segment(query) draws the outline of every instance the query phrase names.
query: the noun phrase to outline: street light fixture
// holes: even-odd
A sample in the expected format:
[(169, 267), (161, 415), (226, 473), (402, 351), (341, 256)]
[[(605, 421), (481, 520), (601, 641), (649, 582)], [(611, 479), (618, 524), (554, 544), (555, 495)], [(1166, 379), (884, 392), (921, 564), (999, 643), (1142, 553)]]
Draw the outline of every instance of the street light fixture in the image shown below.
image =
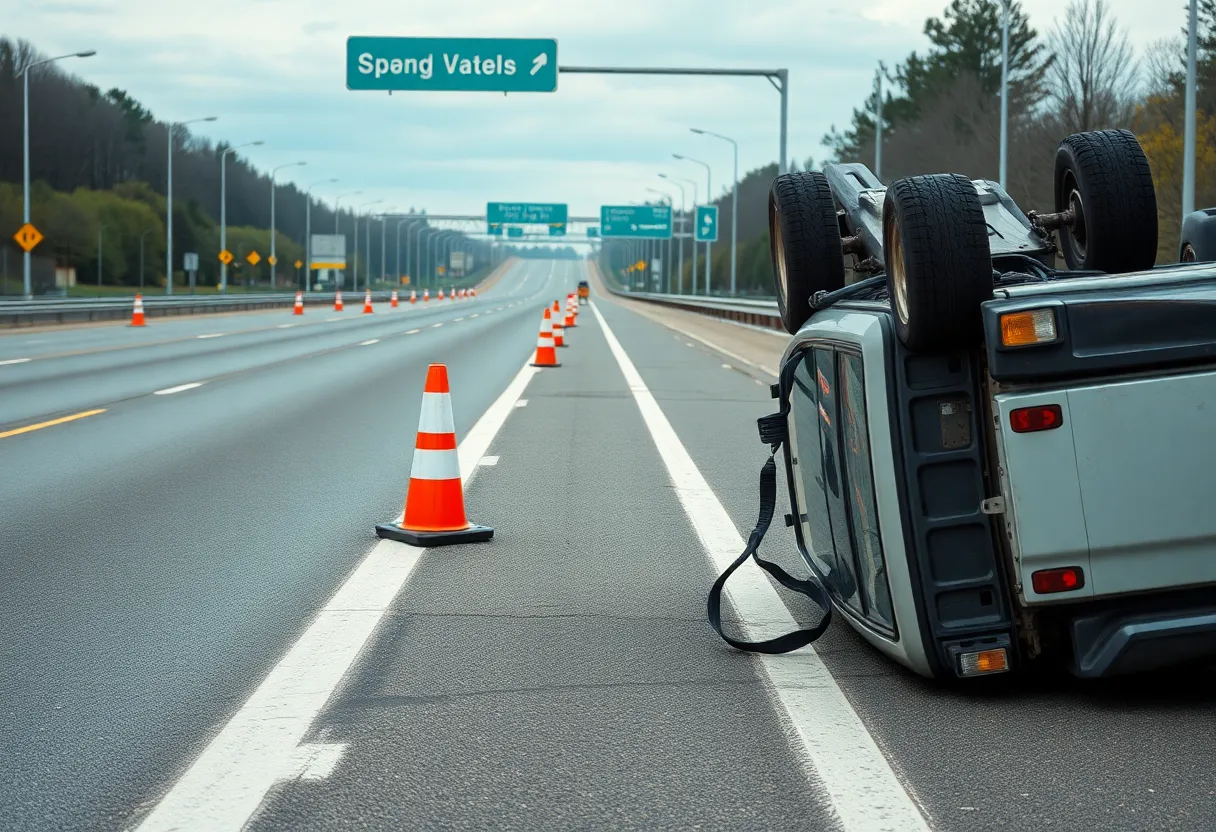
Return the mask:
[(713, 137), (730, 143), (733, 148), (733, 179), (732, 202), (731, 249), (730, 295), (734, 297), (737, 293), (737, 232), (738, 200), (738, 144), (734, 139), (715, 132), (694, 128), (690, 128), (693, 133)]
[[(23, 81), (23, 222), (28, 225), (31, 220), (30, 151), (29, 120), (29, 72), (33, 67), (72, 57), (86, 58), (96, 55), (95, 49), (53, 57), (32, 62), (25, 67), (22, 73)], [(31, 262), (31, 250), (25, 250), (23, 257), (23, 291), (26, 300), (32, 299)]]
[[(260, 140), (226, 148), (222, 153), (221, 158), (221, 240), (220, 245), (221, 251), (227, 251), (226, 238), (226, 156), (241, 148), (264, 145), (264, 141)], [(221, 293), (226, 293), (227, 289), (228, 263), (221, 261)]]
[(276, 174), (278, 170), (292, 167), (305, 166), (308, 162), (300, 161), (301, 162), (288, 163), (272, 168), (270, 176), (271, 182), (271, 207), (270, 230), (270, 270), (271, 290), (275, 290), (277, 283), (276, 276), (277, 270), (275, 209), (276, 203)]
[(311, 190), (318, 185), (339, 182), (338, 178), (328, 178), (312, 183), (305, 189), (306, 205), (305, 263), (304, 272), (304, 291), (308, 292), (311, 282), (309, 278), (311, 266)]
[(173, 295), (173, 208), (172, 203), (173, 135), (176, 128), (195, 123), (216, 121), (218, 117), (212, 116), (170, 123), (168, 129), (167, 197), (166, 248), (166, 295)]

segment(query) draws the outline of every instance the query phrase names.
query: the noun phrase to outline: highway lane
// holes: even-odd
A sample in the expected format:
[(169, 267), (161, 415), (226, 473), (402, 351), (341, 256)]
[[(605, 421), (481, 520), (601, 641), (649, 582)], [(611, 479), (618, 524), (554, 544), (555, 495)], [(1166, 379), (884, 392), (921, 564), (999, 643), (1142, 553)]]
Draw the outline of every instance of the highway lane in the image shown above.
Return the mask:
[[(477, 315), (494, 304), (518, 302), (528, 290), (528, 275), (523, 273), (474, 300), (404, 304), (395, 309), (382, 302), (370, 316), (361, 313), (361, 304), (340, 313), (322, 309), (309, 309), (304, 316), (293, 316), (289, 310), (270, 314), (214, 316), (220, 320), (181, 320), (142, 329), (125, 327), (97, 327), (87, 335), (89, 347), (80, 331), (62, 334), (66, 345), (59, 346), (51, 332), (28, 337), (18, 335), (0, 336), (0, 345), (10, 354), (25, 352), (32, 360), (0, 365), (0, 433), (6, 427), (72, 413), (183, 384), (187, 384), (388, 336), (401, 330)], [(35, 353), (29, 341), (38, 341), (43, 353)]]
[[(186, 764), (285, 650), (370, 544), (372, 526), (400, 512), (426, 365), (444, 360), (452, 372), (457, 429), (464, 431), (508, 383), (534, 347), (541, 305), (573, 287), (560, 285), (551, 263), (523, 262), (474, 304), (440, 313), (448, 317), (409, 335), (409, 312), (390, 325), (387, 312), (341, 326), (347, 344), (338, 350), (283, 336), (299, 358), (245, 366), (198, 387), (165, 397), (145, 394), (112, 403), (97, 416), (0, 440), (0, 633), (0, 736), (6, 776), (0, 779), (0, 826), (6, 829), (118, 829), (162, 787), (166, 776)], [(205, 361), (205, 353), (165, 365)], [(156, 347), (136, 351), (155, 363)], [(69, 375), (62, 386), (81, 383)]]

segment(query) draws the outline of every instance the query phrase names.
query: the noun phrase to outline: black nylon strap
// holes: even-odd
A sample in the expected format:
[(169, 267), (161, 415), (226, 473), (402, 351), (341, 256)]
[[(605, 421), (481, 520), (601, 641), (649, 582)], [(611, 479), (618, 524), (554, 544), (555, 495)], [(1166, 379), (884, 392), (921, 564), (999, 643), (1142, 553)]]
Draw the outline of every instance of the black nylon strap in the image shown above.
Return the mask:
[[(720, 575), (711, 588), (708, 599), (708, 616), (710, 624), (723, 640), (737, 649), (764, 654), (781, 654), (801, 648), (818, 639), (827, 629), (831, 622), (832, 612), (830, 601), (823, 587), (812, 581), (795, 578), (777, 565), (762, 559), (757, 554), (758, 547), (769, 527), (774, 514), (776, 502), (776, 465), (774, 456), (770, 456), (762, 468), (760, 479), (760, 508), (757, 523), (750, 535), (744, 552)], [(766, 641), (752, 642), (734, 638), (724, 633), (721, 621), (721, 596), (726, 583), (735, 570), (745, 563), (750, 557), (786, 588), (808, 597), (824, 610), (824, 616), (815, 627), (795, 631)]]

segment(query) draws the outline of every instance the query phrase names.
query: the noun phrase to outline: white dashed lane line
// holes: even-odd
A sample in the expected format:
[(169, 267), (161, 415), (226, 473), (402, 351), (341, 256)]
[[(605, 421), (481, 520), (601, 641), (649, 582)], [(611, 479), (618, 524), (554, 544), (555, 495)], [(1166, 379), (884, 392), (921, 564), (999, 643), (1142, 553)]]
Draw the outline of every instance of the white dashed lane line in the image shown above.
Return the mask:
[(485, 466), (489, 467), (498, 465), (499, 456), (485, 456), (480, 459), (478, 464), (481, 466)]
[(379, 339), (372, 339), (359, 343), (360, 346), (369, 346), (374, 344), (379, 343)]
[(32, 360), (29, 358), (18, 358), (16, 359), (0, 360), (0, 365), (10, 365), (26, 363)]
[(193, 382), (160, 390), (153, 393), (155, 395), (171, 395), (200, 387), (206, 382)]
[(417, 334), (422, 330), (418, 329), (413, 329), (404, 333), (404, 335), (410, 335)]
[(439, 322), (439, 323), (432, 324), (432, 328), (438, 328), (444, 326), (443, 322)]
[(221, 337), (226, 333), (213, 333), (211, 334), (206, 334), (197, 336), (198, 339), (211, 339)]

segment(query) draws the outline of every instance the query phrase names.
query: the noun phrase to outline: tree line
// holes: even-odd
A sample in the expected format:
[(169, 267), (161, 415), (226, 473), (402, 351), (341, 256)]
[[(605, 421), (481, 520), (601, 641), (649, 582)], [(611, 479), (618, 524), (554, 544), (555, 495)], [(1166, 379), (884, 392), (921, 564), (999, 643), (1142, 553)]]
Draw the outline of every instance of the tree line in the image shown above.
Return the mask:
[[(1181, 221), (1187, 7), (1185, 0), (1168, 0), (1162, 12), (1178, 15), (1180, 35), (1153, 43), (1136, 53), (1109, 0), (1070, 0), (1050, 29), (1042, 33), (1032, 26), (1019, 0), (1010, 0), (1009, 81), (1009, 135), (1007, 191), (1024, 210), (1053, 211), (1054, 158), (1059, 141), (1075, 132), (1112, 128), (1129, 129), (1136, 134), (1148, 157), (1157, 191), (1159, 218), (1159, 262), (1177, 261)], [(923, 173), (952, 172), (996, 181), (999, 177), (1002, 0), (951, 0), (940, 16), (927, 19), (922, 29), (930, 44), (889, 67), (882, 66), (883, 182)], [(1216, 206), (1216, 0), (1198, 0), (1196, 207)], [(740, 184), (738, 285), (741, 293), (771, 295), (773, 290), (767, 226), (767, 194), (777, 166), (772, 165), (750, 172)], [(849, 124), (822, 137), (831, 161), (862, 162), (874, 169), (878, 89), (854, 110)], [(729, 286), (729, 238), (720, 233), (713, 250), (713, 291), (724, 292)], [(720, 229), (730, 229), (731, 197), (719, 197)], [(684, 286), (693, 267), (686, 247)]]
[[(42, 289), (53, 283), (55, 267), (75, 268), (79, 283), (97, 284), (100, 270), (101, 284), (163, 286), (165, 282), (165, 226), (170, 130), (173, 142), (173, 217), (175, 286), (182, 286), (182, 252), (199, 253), (199, 283), (213, 284), (219, 281), (221, 160), (230, 145), (192, 135), (187, 129), (162, 123), (129, 92), (116, 88), (104, 91), (49, 63), (30, 70), (31, 216), (45, 240), (34, 250), (37, 282)], [(22, 74), (29, 65), (45, 57), (30, 42), (0, 36), (0, 293), (13, 292), (21, 277), (20, 254), (11, 237), (22, 224)], [(253, 267), (243, 257), (256, 249), (263, 259), (269, 255), (270, 177), (237, 152), (230, 152), (226, 160), (228, 248), (236, 258), (228, 276), (234, 284), (269, 282), (270, 266), (264, 261)], [(303, 258), (307, 196), (294, 184), (284, 183), (277, 186), (275, 223), (279, 286), (294, 285), (296, 260)], [(380, 273), (380, 228), (375, 224), (368, 249), (362, 222), (359, 231), (360, 272)], [(313, 233), (333, 233), (336, 215), (330, 204), (312, 197), (311, 218)], [(352, 265), (354, 214), (348, 209), (338, 211), (339, 228), (347, 237), (348, 265)], [(385, 243), (387, 268), (395, 265), (396, 222), (390, 219)], [(402, 238), (418, 222), (410, 219), (402, 228)]]

